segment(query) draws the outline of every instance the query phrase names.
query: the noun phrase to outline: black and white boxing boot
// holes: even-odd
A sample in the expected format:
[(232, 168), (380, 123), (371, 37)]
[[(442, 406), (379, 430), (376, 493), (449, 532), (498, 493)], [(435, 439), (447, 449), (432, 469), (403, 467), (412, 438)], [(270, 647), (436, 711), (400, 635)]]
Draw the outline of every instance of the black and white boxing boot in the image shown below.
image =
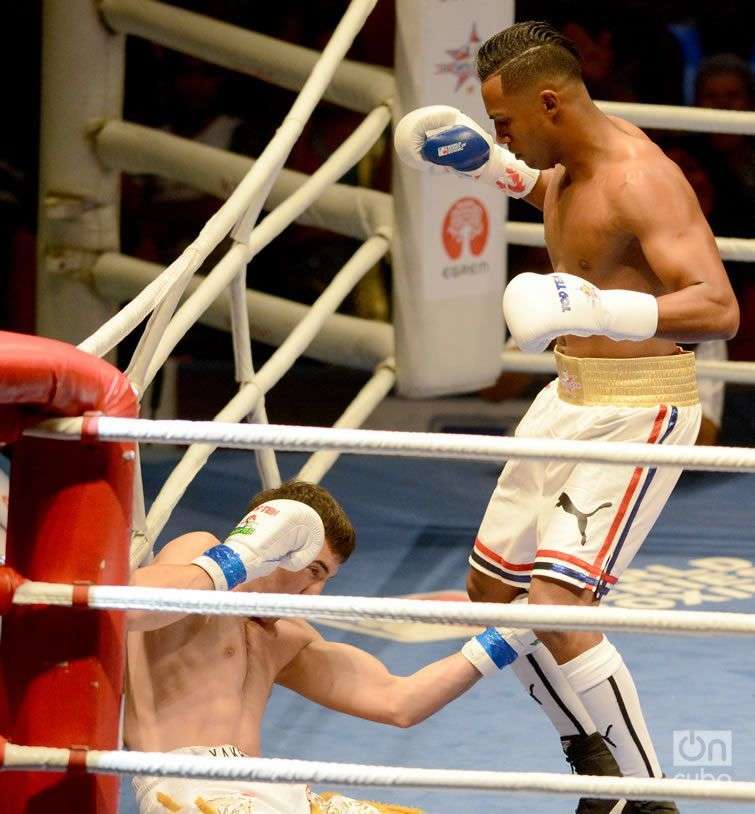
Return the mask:
[(624, 809), (624, 814), (679, 814), (679, 810), (673, 802), (667, 801), (630, 801)]
[[(609, 776), (621, 776), (621, 772), (614, 757), (606, 745), (602, 735), (597, 732), (590, 735), (577, 735), (562, 739), (562, 744), (567, 760), (572, 768), (572, 772), (582, 775)], [(610, 800), (586, 798), (579, 799), (576, 814), (619, 814), (627, 811), (625, 800)]]

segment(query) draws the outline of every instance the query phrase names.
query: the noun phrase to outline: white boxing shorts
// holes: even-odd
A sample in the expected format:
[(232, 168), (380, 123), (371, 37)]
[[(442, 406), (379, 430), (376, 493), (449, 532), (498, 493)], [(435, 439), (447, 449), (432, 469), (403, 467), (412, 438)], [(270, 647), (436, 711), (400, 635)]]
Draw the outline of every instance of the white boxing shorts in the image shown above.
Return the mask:
[[(528, 591), (532, 576), (546, 577), (593, 591), (598, 599), (606, 594), (627, 568), (655, 522), (682, 472), (680, 468), (653, 468), (553, 461), (511, 460), (504, 467), (482, 521), (469, 561), (472, 567), (506, 584)], [(558, 377), (539, 393), (514, 433), (518, 437), (692, 445), (696, 441), (701, 419), (693, 353), (682, 351), (672, 356), (631, 359), (580, 359), (564, 355), (556, 350)]]
[[(217, 780), (146, 777), (137, 776), (132, 780), (140, 814), (164, 814), (177, 810), (170, 805), (179, 805), (181, 814), (201, 814), (202, 808), (197, 805), (198, 800), (203, 801), (219, 814), (310, 814), (309, 789), (303, 784), (266, 783), (237, 780)], [(171, 752), (220, 758), (247, 757), (237, 747), (228, 745), (210, 747), (201, 746), (176, 749)]]

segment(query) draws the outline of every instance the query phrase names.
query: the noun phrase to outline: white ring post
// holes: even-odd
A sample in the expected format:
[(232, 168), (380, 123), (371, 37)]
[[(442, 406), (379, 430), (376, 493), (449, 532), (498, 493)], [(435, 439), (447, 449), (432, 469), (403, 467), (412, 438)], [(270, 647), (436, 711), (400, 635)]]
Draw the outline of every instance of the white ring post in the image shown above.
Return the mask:
[(86, 267), (88, 259), (103, 251), (117, 251), (119, 246), (119, 174), (102, 166), (85, 136), (97, 121), (121, 117), (124, 68), (124, 36), (110, 33), (103, 25), (93, 0), (45, 0), (43, 15), (43, 40), (37, 293), (37, 333), (77, 344), (113, 315), (115, 308), (96, 297), (86, 281), (76, 279), (76, 274)]
[[(476, 390), (494, 381), (500, 372), (499, 356), (504, 337), (501, 301), (505, 279), (506, 245), (500, 225), (506, 216), (506, 197), (500, 190), (450, 175), (416, 172), (394, 160), (393, 188), (397, 222), (402, 225), (393, 246), (394, 312), (398, 390), (405, 396), (422, 397)], [(513, 0), (472, 0), (443, 3), (432, 0), (397, 0), (396, 85), (395, 122), (415, 107), (444, 103), (458, 108), (488, 129), (489, 123), (482, 104), (474, 60), (480, 42), (513, 22)]]

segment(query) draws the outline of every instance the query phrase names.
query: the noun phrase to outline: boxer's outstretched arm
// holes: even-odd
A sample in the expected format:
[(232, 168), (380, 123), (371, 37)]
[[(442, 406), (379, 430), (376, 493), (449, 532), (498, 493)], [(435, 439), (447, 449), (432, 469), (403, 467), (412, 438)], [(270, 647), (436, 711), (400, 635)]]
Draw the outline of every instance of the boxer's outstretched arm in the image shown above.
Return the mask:
[(401, 727), (409, 727), (422, 721), (468, 690), (481, 678), (481, 674), (465, 657), (458, 653), (430, 664), (408, 677), (395, 676), (376, 658), (359, 648), (346, 644), (329, 642), (316, 635), (277, 677), (276, 682), (330, 709), (374, 721)]
[(669, 166), (653, 166), (624, 173), (614, 186), (613, 202), (617, 211), (619, 228), (637, 239), (649, 266), (668, 292), (657, 297), (658, 321), (656, 336), (682, 342), (697, 342), (716, 338), (730, 339), (737, 333), (739, 319), (739, 309), (725, 269), (721, 261), (712, 232), (700, 209), (695, 194), (679, 170), (669, 162)]

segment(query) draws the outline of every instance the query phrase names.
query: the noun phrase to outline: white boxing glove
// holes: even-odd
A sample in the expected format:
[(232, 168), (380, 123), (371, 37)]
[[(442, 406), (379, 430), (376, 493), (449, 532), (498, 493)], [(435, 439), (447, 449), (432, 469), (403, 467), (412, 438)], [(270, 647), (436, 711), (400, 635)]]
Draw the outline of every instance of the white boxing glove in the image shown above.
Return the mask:
[(603, 335), (615, 340), (630, 340), (639, 341), (651, 338), (656, 334), (658, 322), (658, 307), (656, 298), (649, 294), (626, 290), (601, 290), (580, 277), (565, 273), (553, 273), (546, 275), (525, 272), (512, 279), (506, 286), (503, 297), (503, 313), (513, 339), (522, 351), (536, 353), (544, 351), (551, 341), (561, 335), (589, 336)]
[(192, 561), (210, 575), (217, 590), (230, 590), (242, 583), (258, 577), (266, 576), (278, 567), (291, 571), (301, 571), (316, 558), (322, 549), (325, 537), (323, 522), (317, 512), (307, 504), (289, 499), (275, 499), (264, 503), (249, 512), (231, 532), (224, 542), (209, 549)]
[[(394, 136), (394, 144), (399, 158), (408, 166), (421, 171), (451, 171), (458, 175), (496, 186), (513, 197), (524, 197), (531, 192), (539, 177), (539, 170), (530, 167), (516, 157), (504, 146), (495, 143), (494, 139), (472, 119), (455, 108), (445, 105), (434, 105), (417, 109), (404, 116), (397, 125)], [(471, 130), (488, 144), (489, 154), (487, 161), (476, 169), (467, 171), (461, 169), (453, 162), (456, 155), (462, 165), (464, 157), (464, 136), (457, 140), (454, 133), (464, 133)], [(443, 157), (435, 161), (428, 160), (422, 153), (428, 138), (446, 141)]]

